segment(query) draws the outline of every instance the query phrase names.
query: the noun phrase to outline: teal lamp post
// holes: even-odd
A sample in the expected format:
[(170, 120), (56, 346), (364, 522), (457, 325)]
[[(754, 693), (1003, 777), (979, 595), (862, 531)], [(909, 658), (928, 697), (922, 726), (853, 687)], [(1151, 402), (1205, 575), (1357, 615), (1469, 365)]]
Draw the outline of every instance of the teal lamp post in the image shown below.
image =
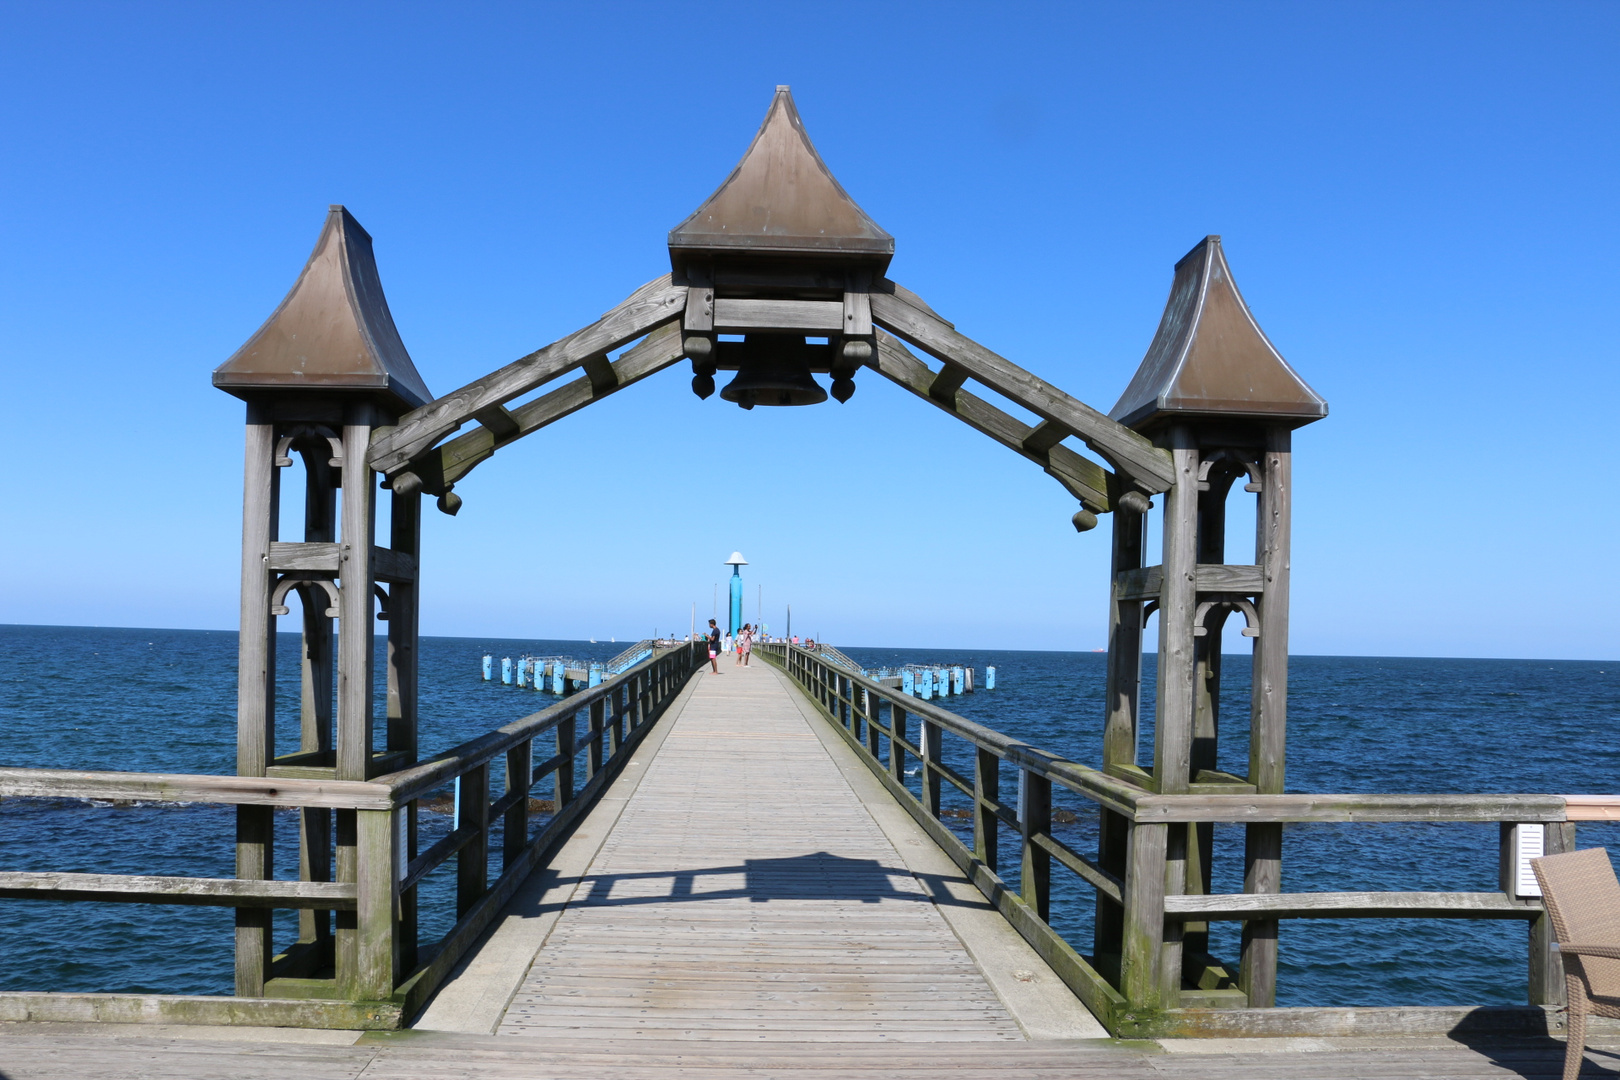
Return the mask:
[(730, 601), (728, 634), (734, 637), (742, 627), (743, 588), (740, 576), (740, 567), (748, 564), (739, 551), (735, 551), (725, 564), (733, 567), (733, 574), (731, 578), (729, 595)]

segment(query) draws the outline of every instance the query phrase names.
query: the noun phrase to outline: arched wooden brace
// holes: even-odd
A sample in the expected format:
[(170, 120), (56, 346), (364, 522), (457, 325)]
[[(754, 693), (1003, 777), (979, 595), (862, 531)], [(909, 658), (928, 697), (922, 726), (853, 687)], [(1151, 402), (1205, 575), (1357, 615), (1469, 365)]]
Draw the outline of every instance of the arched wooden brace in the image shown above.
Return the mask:
[(288, 574), (279, 580), (272, 594), (270, 612), (277, 616), (290, 614), (290, 610), (285, 604), (286, 595), (293, 588), (299, 586), (319, 587), (325, 590), (330, 600), (330, 605), (324, 613), (325, 618), (341, 618), (341, 594), (339, 586), (331, 580), (296, 577)]
[[(377, 429), (367, 455), (371, 467), (385, 474), (396, 491), (446, 494), (457, 478), (501, 446), (673, 363), (683, 355), (678, 322), (683, 314), (689, 289), (666, 275), (648, 283), (595, 323), (402, 417), (396, 426)], [(1071, 451), (1058, 454), (1055, 468), (1052, 452), (1065, 437), (1077, 436), (1114, 466), (1126, 486), (1149, 494), (1169, 489), (1174, 477), (1167, 451), (957, 332), (911, 292), (884, 278), (871, 293), (873, 321), (946, 363), (945, 371), (930, 375), (927, 397), (1001, 441), (1008, 441), (963, 415), (960, 386), (972, 377), (1044, 419), (1034, 430), (998, 412), (1017, 429), (978, 409), (975, 415), (1004, 431), (1019, 430), (1018, 452), (1037, 461), (1064, 482), (1090, 490), (1080, 496), (1090, 510), (1106, 509), (1110, 502), (1106, 470), (1076, 464), (1086, 460)], [(505, 403), (577, 367), (586, 375), (514, 411)], [(471, 419), (482, 427), (434, 452), (433, 445)], [(647, 339), (611, 364), (606, 354), (644, 335)], [(891, 366), (905, 366), (891, 347)]]

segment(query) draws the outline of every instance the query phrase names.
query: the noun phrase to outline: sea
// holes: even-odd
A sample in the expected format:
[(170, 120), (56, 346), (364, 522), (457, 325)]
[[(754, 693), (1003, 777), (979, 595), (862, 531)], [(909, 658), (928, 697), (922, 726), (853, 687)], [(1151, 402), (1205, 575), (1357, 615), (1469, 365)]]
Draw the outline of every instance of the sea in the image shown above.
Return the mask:
[[(1290, 665), (1287, 790), (1296, 792), (1620, 794), (1620, 661), (1293, 656)], [(230, 774), (235, 770), (235, 632), (0, 625), (0, 767)], [(1279, 1005), (1515, 1005), (1526, 1000), (1526, 926), (1521, 922), (1446, 920), (1292, 920), (1281, 926)], [(0, 899), (0, 990), (231, 994), (233, 917), (228, 909)], [(233, 876), (234, 811), (229, 807), (0, 798), (0, 870)], [(972, 666), (980, 676), (977, 692), (935, 701), (944, 708), (1083, 764), (1100, 758), (1104, 663), (1102, 653), (840, 647), (867, 668), (915, 663)], [(1497, 825), (1413, 824), (1292, 824), (1284, 827), (1284, 890), (1494, 890), (1497, 886)], [(557, 699), (481, 678), (481, 657), (539, 656), (607, 661), (627, 643), (424, 637), (421, 644), (421, 746), (425, 756), (537, 711)], [(1245, 650), (1224, 664), (1221, 769), (1242, 774), (1247, 762), (1248, 661)], [(1054, 865), (1052, 925), (1083, 954), (1091, 949), (1094, 893), (1074, 876)], [(1056, 790), (1054, 834), (1080, 852), (1095, 852), (1098, 817), (1090, 803)], [(1242, 829), (1217, 825), (1214, 883), (1217, 892), (1241, 891)], [(453, 867), (423, 882), (423, 942), (449, 929)], [(297, 664), (283, 663), (278, 688), (278, 747), (297, 747)], [(296, 813), (277, 811), (276, 876), (296, 877)], [(1577, 843), (1620, 851), (1620, 824), (1581, 824)], [(1211, 952), (1234, 966), (1238, 955), (1238, 924), (1212, 923)], [(423, 846), (449, 830), (448, 798), (419, 815)], [(1145, 658), (1142, 756), (1151, 754), (1152, 656)], [(947, 822), (967, 836), (965, 802), (946, 794)], [(277, 946), (296, 940), (296, 914), (276, 913)], [(970, 771), (971, 751), (947, 735), (946, 760)], [(1008, 833), (1002, 875), (1017, 883), (1016, 843)], [(279, 655), (297, 657), (297, 635), (278, 636)], [(996, 667), (996, 689), (983, 688), (985, 667)]]

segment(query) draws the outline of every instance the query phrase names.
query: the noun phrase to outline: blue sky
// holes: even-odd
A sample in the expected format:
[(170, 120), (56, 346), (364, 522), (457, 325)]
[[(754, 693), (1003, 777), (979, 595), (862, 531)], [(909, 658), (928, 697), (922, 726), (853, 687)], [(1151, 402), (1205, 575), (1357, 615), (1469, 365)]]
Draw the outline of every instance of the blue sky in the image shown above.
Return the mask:
[[(844, 186), (898, 241), (891, 273), (974, 338), (1101, 409), (1112, 406), (1152, 337), (1176, 260), (1206, 233), (1220, 233), (1244, 295), (1281, 352), (1332, 404), (1332, 416), (1296, 436), (1294, 652), (1620, 658), (1614, 465), (1616, 176), (1620, 8), (1611, 3), (1487, 4), (166, 4), (8, 3), (0, 12), (0, 350), (13, 455), (0, 548), (0, 621), (219, 628), (236, 625), (242, 411), (207, 375), (255, 330), (297, 276), (330, 202), (345, 202), (370, 232), (400, 332), (431, 389), (442, 394), (578, 327), (668, 267), (664, 236), (722, 180), (748, 143), (778, 83), (790, 83), (813, 139)], [(443, 634), (628, 638), (706, 618), (732, 549), (746, 554), (750, 614), (762, 585), (766, 619), (848, 644), (1089, 649), (1103, 645), (1108, 529), (1075, 535), (1072, 500), (1037, 468), (869, 375), (849, 405), (749, 412), (691, 395), (679, 367), (505, 450), (458, 486), (465, 509), (427, 521), (424, 631)]]

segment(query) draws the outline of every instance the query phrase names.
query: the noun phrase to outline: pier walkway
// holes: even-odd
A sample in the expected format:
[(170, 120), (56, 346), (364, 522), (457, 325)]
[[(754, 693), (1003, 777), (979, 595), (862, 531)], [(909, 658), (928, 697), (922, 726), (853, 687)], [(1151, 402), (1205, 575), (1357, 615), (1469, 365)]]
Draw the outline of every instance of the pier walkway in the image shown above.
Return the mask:
[[(545, 868), (534, 874), (409, 1030), (369, 1032), (102, 1024), (0, 1024), (0, 1079), (95, 1080), (106, 1077), (350, 1080), (748, 1077), (930, 1077), (969, 1071), (982, 1076), (1153, 1078), (1436, 1078), (1554, 1077), (1561, 1071), (1562, 1042), (1548, 1037), (1114, 1041), (894, 800), (780, 672), (758, 663), (695, 676), (607, 792)], [(1589, 1075), (1620, 1076), (1620, 1041), (1600, 1031), (1589, 1042)]]

